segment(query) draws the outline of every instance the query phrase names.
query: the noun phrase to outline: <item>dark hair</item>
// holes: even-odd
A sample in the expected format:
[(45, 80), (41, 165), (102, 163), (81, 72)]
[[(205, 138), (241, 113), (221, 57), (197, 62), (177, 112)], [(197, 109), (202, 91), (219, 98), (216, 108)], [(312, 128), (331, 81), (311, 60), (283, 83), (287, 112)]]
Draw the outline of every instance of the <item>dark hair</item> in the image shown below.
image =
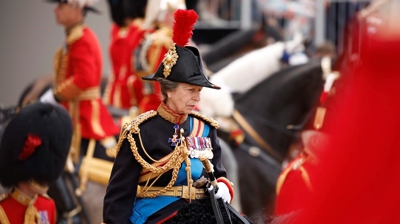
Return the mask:
[(161, 88), (161, 92), (163, 97), (163, 101), (165, 104), (168, 98), (167, 92), (170, 91), (174, 91), (177, 87), (179, 83), (168, 80), (164, 78), (158, 78), (157, 80), (159, 83)]

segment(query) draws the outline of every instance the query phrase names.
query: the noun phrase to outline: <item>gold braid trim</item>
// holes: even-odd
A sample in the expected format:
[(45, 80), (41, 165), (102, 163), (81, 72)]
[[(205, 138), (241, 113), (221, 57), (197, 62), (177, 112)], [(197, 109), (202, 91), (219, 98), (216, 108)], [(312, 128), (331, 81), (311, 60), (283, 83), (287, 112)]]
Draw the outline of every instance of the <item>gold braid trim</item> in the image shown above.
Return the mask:
[[(174, 150), (169, 161), (163, 166), (158, 168), (158, 167), (152, 165), (147, 162), (139, 155), (137, 147), (134, 139), (132, 135), (128, 135), (128, 140), (130, 143), (132, 152), (136, 160), (145, 168), (149, 170), (153, 173), (158, 176), (150, 185), (148, 180), (141, 191), (136, 197), (143, 198), (154, 198), (164, 193), (174, 185), (178, 176), (178, 171), (179, 173), (180, 166), (184, 160), (184, 147), (177, 146)], [(172, 177), (169, 183), (162, 189), (156, 192), (148, 193), (147, 191), (155, 182), (160, 176), (173, 168)]]
[(116, 149), (117, 155), (119, 151), (123, 141), (127, 136), (128, 132), (130, 133), (139, 134), (140, 131), (139, 126), (140, 124), (149, 119), (157, 115), (157, 112), (153, 110), (151, 110), (141, 114), (129, 123), (125, 123), (122, 128), (121, 130), (119, 139), (117, 144)]
[(0, 223), (3, 224), (10, 224), (9, 220), (8, 219), (7, 215), (4, 210), (2, 206), (0, 204)]
[[(127, 123), (123, 126), (117, 146), (117, 152), (119, 152), (121, 146), (124, 139), (127, 138), (130, 144), (131, 150), (135, 158), (143, 168), (149, 170), (157, 176), (150, 185), (148, 179), (144, 187), (140, 191), (136, 197), (143, 198), (154, 198), (164, 193), (174, 185), (176, 181), (180, 167), (181, 163), (185, 160), (185, 156), (187, 157), (188, 153), (187, 148), (181, 145), (176, 147), (175, 148), (170, 157), (168, 162), (164, 166), (160, 167), (150, 164), (143, 159), (140, 155), (135, 141), (133, 137), (133, 133), (138, 135), (141, 142), (139, 125), (145, 121), (157, 115), (157, 111), (148, 111), (140, 115), (130, 123)], [(147, 191), (154, 183), (160, 176), (173, 168), (172, 176), (171, 180), (166, 187), (157, 192), (148, 193)], [(144, 152), (147, 154), (145, 148), (142, 147)]]
[(162, 26), (162, 27), (158, 29), (158, 30), (151, 34), (152, 39), (153, 37), (154, 43), (154, 44), (165, 48), (167, 49), (171, 48), (170, 47), (173, 43), (172, 38), (173, 34), (173, 30), (170, 27), (166, 26)]
[[(61, 47), (57, 52), (54, 59), (53, 64), (55, 72), (54, 87), (54, 93), (57, 97), (62, 98), (59, 93), (62, 89), (59, 89), (59, 85), (65, 81), (68, 64), (69, 52), (68, 48), (66, 52), (64, 52), (64, 47)], [(83, 36), (83, 29), (86, 27), (83, 25), (78, 25), (71, 30), (67, 37), (66, 41), (68, 45), (69, 46), (79, 39)]]
[(219, 127), (219, 125), (217, 121), (210, 117), (204, 115), (198, 112), (192, 111), (193, 112), (189, 113), (195, 117), (202, 119), (202, 120), (207, 122), (216, 129), (220, 128)]
[(310, 180), (310, 178), (307, 171), (306, 170), (303, 166), (301, 166), (298, 168), (301, 172), (301, 176), (305, 184), (310, 191), (313, 192), (314, 190)]
[(279, 175), (276, 186), (276, 195), (278, 196), (283, 185), (283, 184), (285, 181), (288, 174), (292, 169), (293, 165), (293, 163), (288, 166), (290, 167), (288, 167)]
[(28, 206), (25, 212), (24, 220), (24, 224), (31, 224), (35, 223), (40, 220), (40, 216), (36, 207), (33, 205), (34, 201), (32, 201)]
[(80, 39), (83, 35), (84, 34), (83, 31), (85, 27), (85, 25), (81, 24), (82, 25), (75, 26), (70, 32), (67, 37), (67, 42), (69, 45)]

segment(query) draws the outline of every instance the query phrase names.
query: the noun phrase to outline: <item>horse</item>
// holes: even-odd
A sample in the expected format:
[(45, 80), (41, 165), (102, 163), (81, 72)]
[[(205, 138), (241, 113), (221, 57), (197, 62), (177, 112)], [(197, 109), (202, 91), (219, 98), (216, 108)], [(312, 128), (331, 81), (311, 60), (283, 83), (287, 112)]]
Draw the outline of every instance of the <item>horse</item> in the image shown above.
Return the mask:
[(288, 152), (290, 146), (296, 138), (296, 132), (287, 128), (291, 125), (296, 125), (302, 123), (315, 105), (323, 86), (322, 71), (320, 61), (316, 60), (305, 64), (287, 67), (273, 74), (243, 94), (234, 96), (234, 110), (232, 117), (244, 132), (244, 140), (239, 143), (226, 139), (226, 134), (221, 134), (230, 144), (238, 163), (239, 179), (242, 212), (254, 220), (273, 214), (274, 209), (275, 189), (277, 179), (282, 169), (282, 160)]
[[(94, 200), (84, 197), (89, 194), (96, 196), (100, 195), (104, 195), (105, 190), (104, 186), (91, 182), (89, 182), (88, 188), (88, 192), (83, 195), (84, 203), (90, 207), (94, 204), (95, 209), (89, 212), (91, 214), (90, 216), (98, 219), (102, 215), (97, 213), (101, 212), (102, 198)], [(238, 167), (235, 159), (232, 159), (232, 153), (233, 151), (229, 148), (221, 144), (224, 156), (224, 158), (229, 158), (229, 155), (231, 155), (231, 159), (223, 160), (224, 165), (228, 171), (228, 177), (234, 181), (236, 177), (237, 178), (235, 170)], [(233, 202), (241, 204), (235, 206), (238, 210), (242, 210), (240, 207), (243, 207), (243, 212), (246, 211), (246, 203), (239, 203), (242, 201), (237, 199)], [(274, 60), (279, 60), (280, 56), (285, 48), (281, 43), (279, 48), (281, 53), (278, 54), (278, 56), (274, 56)], [(102, 84), (103, 90), (107, 81), (103, 78)], [(238, 186), (242, 186), (242, 178), (240, 177)], [(237, 196), (239, 196), (244, 191), (239, 189)], [(40, 91), (36, 91), (39, 92), (38, 97), (43, 93)], [(49, 85), (41, 85), (44, 86), (49, 89)], [(24, 94), (26, 94), (30, 91), (24, 91)], [(35, 81), (33, 85), (40, 82)], [(20, 99), (20, 102), (27, 102), (25, 101)], [(37, 89), (38, 88), (28, 87), (29, 88)], [(92, 212), (96, 214), (92, 216)], [(21, 99), (25, 97), (21, 96)], [(240, 172), (239, 175), (243, 175)], [(251, 214), (252, 212), (248, 213)], [(238, 169), (241, 170), (241, 168)], [(97, 198), (99, 197), (94, 197)], [(239, 198), (241, 197), (236, 197)], [(90, 220), (93, 221), (95, 220)]]

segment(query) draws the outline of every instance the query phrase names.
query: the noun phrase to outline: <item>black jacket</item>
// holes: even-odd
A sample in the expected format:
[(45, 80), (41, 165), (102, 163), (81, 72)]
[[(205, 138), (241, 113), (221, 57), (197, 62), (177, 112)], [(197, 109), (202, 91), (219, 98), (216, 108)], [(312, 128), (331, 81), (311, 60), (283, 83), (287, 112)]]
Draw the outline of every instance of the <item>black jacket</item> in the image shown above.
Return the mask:
[[(114, 164), (104, 200), (103, 217), (103, 221), (108, 224), (122, 224), (129, 223), (128, 220), (133, 208), (140, 174), (142, 167), (136, 160), (133, 155), (130, 144), (126, 138), (122, 144)], [(167, 141), (175, 133), (174, 124), (161, 117), (158, 112), (157, 115), (145, 121), (139, 125), (141, 138), (146, 151), (152, 158), (157, 160), (162, 158), (173, 151), (174, 147)], [(211, 161), (214, 166), (215, 177), (226, 177), (226, 172), (221, 162), (221, 149), (217, 137), (215, 126), (210, 125), (210, 130), (208, 136), (211, 140), (212, 144), (214, 157)], [(152, 220), (158, 219), (169, 216), (173, 212), (178, 210), (182, 205), (182, 203), (187, 203), (185, 199), (181, 199), (167, 206), (168, 208), (163, 209), (149, 217), (148, 222)], [(153, 186), (166, 186), (172, 178), (172, 171), (168, 171), (161, 176)], [(151, 164), (152, 162), (145, 154), (140, 144), (138, 133), (133, 135), (140, 156)], [(184, 136), (189, 136), (190, 121), (189, 123), (189, 117), (178, 127), (184, 129)], [(210, 124), (209, 120), (196, 117), (206, 123)], [(203, 169), (203, 176), (207, 176)], [(194, 116), (192, 113), (188, 116)], [(158, 214), (163, 212), (167, 214)]]

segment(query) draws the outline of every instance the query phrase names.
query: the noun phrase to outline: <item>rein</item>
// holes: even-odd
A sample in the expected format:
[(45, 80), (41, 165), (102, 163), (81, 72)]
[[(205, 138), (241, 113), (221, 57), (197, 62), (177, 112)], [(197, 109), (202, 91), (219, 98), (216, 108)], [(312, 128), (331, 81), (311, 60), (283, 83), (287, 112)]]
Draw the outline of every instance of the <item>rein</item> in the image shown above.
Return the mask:
[(250, 137), (254, 139), (267, 153), (271, 155), (280, 162), (283, 161), (283, 157), (280, 155), (275, 151), (272, 148), (267, 142), (262, 139), (260, 135), (256, 132), (246, 120), (240, 113), (238, 110), (234, 110), (232, 115), (233, 117), (244, 130), (244, 131), (250, 135)]
[(279, 132), (279, 133), (289, 137), (293, 137), (294, 133), (295, 132), (288, 130), (290, 129), (284, 128), (283, 128), (279, 126), (275, 123), (269, 120), (262, 117), (255, 115), (257, 114), (252, 113), (248, 115), (255, 119), (255, 122), (262, 124), (273, 129), (277, 132)]

